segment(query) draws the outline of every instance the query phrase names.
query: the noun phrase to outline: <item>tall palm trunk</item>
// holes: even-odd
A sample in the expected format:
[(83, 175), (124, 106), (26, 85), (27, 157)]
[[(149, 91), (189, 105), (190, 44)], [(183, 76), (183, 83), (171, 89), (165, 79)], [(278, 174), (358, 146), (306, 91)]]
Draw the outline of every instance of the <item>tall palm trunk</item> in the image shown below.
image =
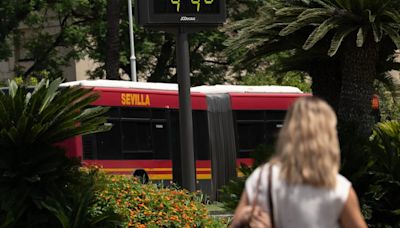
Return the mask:
[(119, 55), (120, 43), (119, 32), (120, 10), (120, 0), (107, 0), (107, 22), (106, 45), (106, 56), (105, 60), (106, 78), (109, 79), (118, 80), (120, 79), (119, 72)]
[(378, 44), (374, 42), (372, 38), (366, 40), (363, 46), (359, 48), (355, 46), (354, 37), (349, 37), (344, 43), (341, 67), (342, 75), (342, 87), (341, 91), (338, 117), (339, 121), (339, 128), (341, 129), (342, 133), (349, 130), (362, 136), (368, 136), (371, 132), (374, 121), (372, 114), (371, 102), (374, 91), (373, 83), (376, 75), (376, 67), (379, 50)]
[(308, 72), (312, 78), (312, 83), (311, 87), (314, 96), (317, 96), (323, 99), (330, 104), (336, 113), (338, 113), (340, 95), (341, 85), (341, 77), (339, 67), (337, 67), (337, 59), (331, 59), (323, 61), (316, 61)]

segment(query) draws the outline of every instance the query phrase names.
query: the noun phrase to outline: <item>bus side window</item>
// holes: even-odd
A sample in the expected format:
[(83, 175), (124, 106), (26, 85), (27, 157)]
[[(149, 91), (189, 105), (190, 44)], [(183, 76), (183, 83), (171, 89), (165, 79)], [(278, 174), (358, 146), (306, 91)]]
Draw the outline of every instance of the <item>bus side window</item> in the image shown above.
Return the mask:
[(266, 121), (265, 127), (266, 137), (266, 144), (271, 145), (275, 145), (278, 135), (280, 130), (283, 125), (284, 117), (285, 119), (286, 111), (284, 110), (269, 110), (267, 111), (266, 112), (266, 117), (265, 121)]
[(83, 159), (121, 159), (121, 150), (120, 135), (121, 137), (120, 128), (120, 123), (119, 121), (120, 111), (119, 107), (111, 107), (107, 113), (104, 115), (108, 117), (107, 123), (112, 125), (110, 131), (105, 132), (86, 135), (82, 137), (83, 145)]
[(198, 160), (209, 160), (210, 158), (209, 138), (208, 135), (209, 134), (208, 130), (208, 126), (207, 111), (203, 110), (194, 110), (193, 113), (193, 129), (194, 147), (195, 159)]
[(238, 111), (235, 111), (236, 120), (236, 129), (237, 133), (236, 135), (237, 139), (238, 151), (238, 158), (246, 158), (250, 157), (250, 152), (254, 150), (257, 146), (265, 142), (264, 127), (264, 111), (255, 111), (242, 110)]
[(238, 150), (238, 158), (247, 158), (251, 157), (250, 153), (255, 150), (256, 147), (262, 144), (270, 145), (274, 145), (278, 134), (283, 122), (286, 111), (284, 110), (268, 110), (264, 111), (244, 110), (235, 111), (236, 130)]
[(122, 145), (123, 153), (152, 153), (152, 144), (151, 129), (151, 125), (150, 121), (142, 121), (138, 122), (134, 121), (123, 121), (122, 128)]
[(168, 112), (170, 112), (166, 109), (152, 109), (151, 111), (152, 125), (152, 139), (154, 154), (154, 159), (170, 159), (169, 136), (170, 129), (167, 121), (168, 117)]

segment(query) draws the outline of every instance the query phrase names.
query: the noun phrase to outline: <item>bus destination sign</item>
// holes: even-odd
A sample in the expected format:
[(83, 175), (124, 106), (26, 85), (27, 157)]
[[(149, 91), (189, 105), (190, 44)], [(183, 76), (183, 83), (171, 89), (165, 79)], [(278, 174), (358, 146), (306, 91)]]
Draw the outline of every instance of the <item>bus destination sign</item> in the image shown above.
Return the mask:
[(137, 23), (143, 26), (184, 25), (214, 26), (224, 23), (226, 17), (225, 0), (136, 0), (135, 12)]

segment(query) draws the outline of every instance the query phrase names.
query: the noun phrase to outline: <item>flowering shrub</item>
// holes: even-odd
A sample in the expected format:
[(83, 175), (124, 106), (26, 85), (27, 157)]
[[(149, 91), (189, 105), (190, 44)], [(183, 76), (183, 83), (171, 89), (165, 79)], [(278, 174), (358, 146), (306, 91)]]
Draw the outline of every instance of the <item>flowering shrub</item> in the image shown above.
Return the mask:
[(128, 176), (122, 176), (106, 175), (104, 174), (99, 176), (99, 181), (105, 182), (106, 186), (105, 190), (98, 192), (98, 201), (91, 212), (93, 214), (100, 214), (111, 207), (114, 211), (127, 217), (126, 227), (222, 227), (226, 226), (220, 221), (213, 219), (208, 216), (208, 212), (204, 205), (200, 202), (200, 198), (198, 194), (193, 193), (183, 190), (161, 187), (154, 184), (140, 184), (134, 177)]

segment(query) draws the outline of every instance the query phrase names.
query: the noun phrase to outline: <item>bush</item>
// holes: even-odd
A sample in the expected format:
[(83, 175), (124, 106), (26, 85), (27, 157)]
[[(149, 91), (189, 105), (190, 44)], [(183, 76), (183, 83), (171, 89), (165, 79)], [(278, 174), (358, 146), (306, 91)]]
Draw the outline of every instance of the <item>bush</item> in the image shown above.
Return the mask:
[[(71, 223), (60, 223), (60, 218), (54, 209), (74, 211), (74, 208), (67, 208), (72, 204), (72, 198), (76, 198), (80, 188), (90, 188), (90, 186), (82, 186), (81, 177), (79, 171), (80, 162), (66, 158), (64, 150), (56, 146), (59, 142), (76, 135), (108, 130), (103, 124), (107, 118), (100, 116), (108, 110), (104, 108), (86, 108), (89, 104), (98, 98), (98, 94), (86, 89), (82, 89), (78, 87), (59, 89), (61, 80), (50, 81), (42, 80), (31, 93), (23, 86), (19, 85), (14, 81), (10, 81), (8, 91), (0, 91), (0, 227), (77, 227), (75, 222)], [(74, 217), (73, 212), (64, 214), (70, 218)], [(62, 198), (71, 203), (65, 204), (61, 203)], [(84, 217), (81, 221), (92, 219), (89, 217)], [(57, 203), (62, 207), (56, 207)]]
[(375, 127), (372, 135), (370, 139), (371, 144), (369, 149), (370, 151), (370, 164), (368, 172), (370, 178), (369, 187), (365, 193), (363, 198), (368, 212), (370, 227), (399, 227), (400, 223), (400, 199), (399, 195), (400, 191), (400, 121), (387, 121), (382, 123), (378, 123)]
[[(372, 136), (368, 138), (358, 136), (356, 133), (350, 130), (346, 131), (342, 131), (341, 138), (342, 164), (341, 173), (351, 181), (359, 197), (362, 211), (369, 227), (397, 227), (400, 223), (400, 201), (398, 195), (400, 191), (400, 125), (398, 121), (387, 121), (389, 122), (378, 123), (373, 129)], [(346, 129), (357, 129), (348, 126)]]
[(128, 220), (125, 226), (128, 227), (224, 227), (223, 223), (208, 216), (208, 212), (205, 206), (201, 202), (202, 196), (197, 193), (189, 193), (188, 191), (175, 188), (168, 188), (151, 184), (141, 184), (134, 177), (128, 176), (116, 176), (112, 175), (108, 176), (104, 175), (98, 177), (100, 182), (109, 182), (104, 190), (97, 193), (98, 200), (90, 212), (93, 215), (98, 215), (111, 208), (114, 211), (125, 216)]

